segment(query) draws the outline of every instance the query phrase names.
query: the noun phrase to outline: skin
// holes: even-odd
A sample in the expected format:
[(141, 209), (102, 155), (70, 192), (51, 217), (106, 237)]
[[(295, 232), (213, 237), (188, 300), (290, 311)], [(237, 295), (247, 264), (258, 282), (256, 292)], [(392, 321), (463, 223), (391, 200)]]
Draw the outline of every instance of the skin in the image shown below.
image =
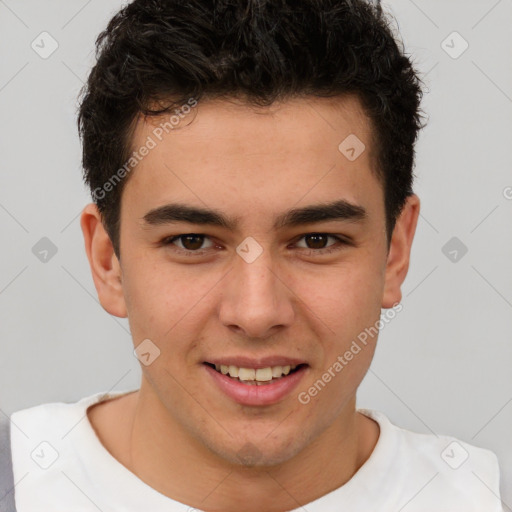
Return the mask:
[[(419, 198), (411, 194), (395, 226), (389, 250), (386, 241), (383, 186), (372, 171), (371, 127), (356, 97), (330, 99), (296, 99), (258, 109), (233, 100), (199, 103), (193, 114), (162, 140), (136, 167), (125, 186), (121, 203), (120, 262), (116, 257), (95, 205), (86, 205), (81, 217), (85, 245), (99, 299), (107, 312), (118, 317), (128, 317), (135, 346), (148, 337), (162, 352), (143, 372), (140, 390), (89, 408), (88, 417), (105, 448), (139, 478), (164, 495), (205, 511), (276, 512), (301, 507), (346, 483), (371, 455), (380, 433), (376, 422), (356, 411), (356, 391), (373, 360), (376, 336), (306, 406), (297, 400), (298, 393), (309, 389), (351, 344), (358, 334), (379, 321), (381, 308), (389, 308), (401, 300), (401, 286), (408, 271), (410, 252), (419, 213)], [(222, 393), (205, 370), (203, 362), (226, 355), (268, 356), (283, 355), (302, 359), (309, 365), (297, 389), (275, 405), (244, 407)], [(330, 221), (273, 231), (273, 217), (291, 208), (344, 199), (363, 206), (368, 212), (364, 222)], [(240, 219), (237, 230), (181, 223), (148, 227), (142, 217), (153, 208), (175, 201), (215, 209)], [(202, 256), (180, 255), (177, 251), (192, 247), (181, 239), (168, 246), (161, 243), (164, 238), (189, 233), (205, 234)], [(366, 150), (351, 163), (337, 147), (352, 132), (366, 144)], [(251, 235), (264, 250), (256, 260), (249, 264), (236, 253), (237, 245)], [(132, 147), (140, 147), (160, 120), (139, 118)], [(316, 245), (303, 236), (311, 232), (349, 237), (353, 244), (341, 245), (329, 238)], [(250, 442), (257, 455), (240, 461), (239, 451)], [(326, 245), (340, 249), (322, 256), (314, 252)]]

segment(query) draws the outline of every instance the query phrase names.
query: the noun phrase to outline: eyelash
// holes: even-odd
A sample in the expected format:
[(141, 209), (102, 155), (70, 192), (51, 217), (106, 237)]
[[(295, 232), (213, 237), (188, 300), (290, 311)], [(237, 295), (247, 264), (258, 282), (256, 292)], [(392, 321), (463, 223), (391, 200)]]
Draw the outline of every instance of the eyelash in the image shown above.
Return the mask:
[[(338, 251), (347, 245), (351, 245), (351, 242), (339, 236), (327, 233), (311, 232), (313, 233), (307, 233), (298, 238), (295, 243), (310, 235), (320, 235), (335, 239), (338, 243), (321, 249), (299, 248), (307, 251), (311, 251), (319, 255), (326, 255)], [(185, 236), (194, 235), (200, 237), (204, 237), (204, 240), (211, 238), (206, 235), (198, 233), (188, 233), (184, 234), (164, 238), (161, 242), (161, 245), (166, 246), (174, 246), (173, 242)], [(197, 256), (203, 256), (210, 248), (196, 251), (184, 249), (175, 246), (171, 249), (182, 254)]]

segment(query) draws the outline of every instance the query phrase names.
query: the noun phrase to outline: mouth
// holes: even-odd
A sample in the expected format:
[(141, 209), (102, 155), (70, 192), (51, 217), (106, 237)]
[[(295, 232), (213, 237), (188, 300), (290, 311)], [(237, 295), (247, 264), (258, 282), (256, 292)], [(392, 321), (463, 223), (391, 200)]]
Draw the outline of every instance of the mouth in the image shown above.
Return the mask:
[[(221, 392), (225, 396), (241, 405), (248, 406), (271, 406), (293, 396), (293, 392), (308, 373), (310, 368), (308, 364), (281, 358), (273, 358), (269, 360), (256, 362), (245, 358), (236, 358), (239, 360), (205, 361), (202, 365), (214, 388)], [(240, 366), (233, 364), (237, 362)]]
[(265, 386), (283, 379), (308, 366), (304, 363), (294, 365), (283, 365), (269, 366), (261, 368), (252, 368), (240, 367), (233, 365), (217, 364), (206, 362), (204, 364), (219, 373), (235, 381), (248, 385)]

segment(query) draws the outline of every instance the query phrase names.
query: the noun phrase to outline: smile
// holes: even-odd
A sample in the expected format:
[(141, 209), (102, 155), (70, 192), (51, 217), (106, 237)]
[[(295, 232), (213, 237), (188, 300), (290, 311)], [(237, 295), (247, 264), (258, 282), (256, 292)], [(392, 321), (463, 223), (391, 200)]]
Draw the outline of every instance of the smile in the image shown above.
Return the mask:
[(206, 363), (204, 363), (216, 370), (216, 371), (233, 379), (248, 385), (265, 385), (278, 380), (296, 371), (301, 365), (270, 366), (262, 368), (250, 368), (240, 367), (233, 365), (229, 365)]
[(257, 363), (246, 361), (239, 361), (243, 365), (225, 364), (217, 362), (205, 362), (202, 366), (211, 380), (214, 388), (230, 399), (242, 405), (249, 406), (269, 406), (280, 402), (290, 396), (305, 376), (311, 370), (308, 364), (296, 362), (298, 364), (274, 364), (281, 361), (273, 361)]

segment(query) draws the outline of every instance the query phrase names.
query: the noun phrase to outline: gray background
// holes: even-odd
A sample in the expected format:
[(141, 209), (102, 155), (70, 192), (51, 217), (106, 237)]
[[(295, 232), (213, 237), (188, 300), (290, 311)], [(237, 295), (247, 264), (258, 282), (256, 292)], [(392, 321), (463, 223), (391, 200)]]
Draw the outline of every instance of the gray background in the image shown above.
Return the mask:
[[(416, 190), (423, 202), (410, 267), (403, 289), (403, 311), (382, 330), (374, 362), (359, 391), (359, 406), (383, 410), (395, 424), (420, 432), (452, 435), (475, 445), (491, 449), (498, 455), (502, 470), (504, 509), (512, 511), (512, 332), (512, 61), (511, 0), (454, 1), (390, 0), (384, 7), (394, 15), (398, 29), (429, 89), (422, 104), (430, 119), (417, 147)], [(73, 401), (99, 391), (137, 389), (141, 372), (133, 354), (127, 321), (111, 317), (99, 305), (84, 251), (78, 216), (89, 198), (80, 178), (80, 150), (75, 121), (76, 96), (94, 60), (94, 40), (120, 5), (119, 1), (0, 0), (0, 160), (0, 229), (2, 234), (0, 276), (0, 409), (6, 413), (49, 401)], [(32, 40), (42, 46), (40, 34), (45, 30), (59, 43), (56, 51), (45, 60), (31, 48)], [(45, 236), (58, 248), (42, 262), (31, 250)], [(467, 41), (469, 48), (455, 59), (463, 44), (454, 31)], [(52, 41), (45, 39), (46, 52)]]

